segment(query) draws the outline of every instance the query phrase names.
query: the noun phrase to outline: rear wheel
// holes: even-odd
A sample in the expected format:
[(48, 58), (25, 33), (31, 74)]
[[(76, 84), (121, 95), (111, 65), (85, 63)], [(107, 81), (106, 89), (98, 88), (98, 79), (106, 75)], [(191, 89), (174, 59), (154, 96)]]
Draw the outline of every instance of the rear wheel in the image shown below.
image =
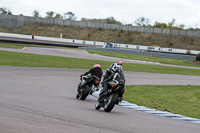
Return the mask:
[(85, 100), (89, 93), (91, 88), (89, 85), (86, 85), (86, 87), (83, 91), (80, 97), (81, 100)]
[(107, 102), (105, 103), (104, 108), (105, 113), (106, 112), (110, 112), (113, 108), (115, 105), (117, 101), (117, 97), (115, 93), (111, 95), (110, 95)]

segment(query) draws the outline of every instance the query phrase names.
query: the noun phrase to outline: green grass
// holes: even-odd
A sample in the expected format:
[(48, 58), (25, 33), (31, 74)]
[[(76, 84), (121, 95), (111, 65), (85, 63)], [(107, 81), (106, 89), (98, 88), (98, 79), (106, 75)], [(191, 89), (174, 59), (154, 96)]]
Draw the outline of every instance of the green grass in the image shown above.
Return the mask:
[(0, 65), (14, 66), (18, 66), (35, 67), (41, 67), (60, 68), (67, 68), (82, 69), (86, 69), (90, 68), (96, 63), (104, 64), (103, 67), (105, 69), (110, 66), (111, 62), (101, 61), (90, 60), (84, 59), (70, 58), (54, 56), (43, 55), (31, 54), (14, 52), (2, 51), (0, 51)]
[(151, 108), (169, 112), (180, 114), (186, 116), (197, 118), (200, 118), (200, 86), (191, 86), (171, 85), (132, 85), (130, 86), (126, 86), (126, 90), (124, 96), (124, 100), (129, 101), (129, 102), (144, 106)]
[(21, 49), (24, 48), (23, 46), (15, 45), (4, 43), (0, 43), (0, 47), (7, 48)]
[[(60, 48), (64, 49), (67, 47), (61, 46), (56, 46), (44, 45), (30, 44), (24, 44), (12, 43), (8, 43), (0, 42), (0, 47), (8, 48), (21, 49), (25, 47), (38, 47), (53, 48)], [(75, 48), (66, 48), (69, 49), (77, 49)]]
[[(54, 56), (44, 55), (31, 54), (14, 52), (0, 51), (0, 65), (14, 66), (18, 66), (37, 67), (43, 67), (62, 68), (67, 68), (84, 69), (88, 69), (96, 63), (100, 63), (102, 67), (104, 70), (110, 66), (113, 62), (103, 61), (85, 59), (71, 58)], [(175, 67), (160, 66), (154, 65), (136, 64), (128, 63), (124, 63), (123, 68), (124, 71), (142, 72), (155, 73), (172, 74), (191, 75), (195, 75), (200, 76), (200, 70), (196, 69), (179, 68)]]
[(112, 52), (102, 51), (86, 50), (89, 52), (87, 53), (96, 54), (107, 56), (122, 58), (136, 60), (149, 61), (153, 62), (157, 62), (165, 64), (179, 65), (184, 66), (196, 67), (200, 67), (200, 64), (194, 64), (190, 63), (193, 61), (183, 60), (174, 59), (162, 58), (147, 56), (135, 55), (131, 54), (119, 53)]
[[(106, 56), (110, 56), (115, 57), (127, 59), (138, 60), (146, 61), (157, 62), (167, 64), (178, 65), (194, 67), (200, 67), (200, 64), (193, 64), (192, 61), (184, 60), (171, 59), (163, 58), (154, 57), (146, 56), (135, 55), (131, 54), (119, 53), (110, 52), (102, 51), (88, 50), (86, 51), (92, 54), (97, 54)], [(29, 47), (33, 46), (36, 47), (40, 47), (57, 48), (65, 48), (67, 47), (51, 46), (40, 45), (24, 44), (18, 44), (6, 43), (2, 43), (1, 41), (0, 46), (0, 47), (11, 48), (22, 49), (24, 47)], [(75, 48), (71, 48), (69, 49), (74, 49)], [(70, 48), (66, 48), (68, 49)], [(193, 62), (195, 62), (194, 60)]]

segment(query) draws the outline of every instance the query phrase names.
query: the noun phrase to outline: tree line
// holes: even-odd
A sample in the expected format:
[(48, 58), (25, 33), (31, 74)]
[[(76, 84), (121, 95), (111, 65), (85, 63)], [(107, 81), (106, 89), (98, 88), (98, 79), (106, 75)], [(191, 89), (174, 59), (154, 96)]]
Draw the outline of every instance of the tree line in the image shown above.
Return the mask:
[[(165, 23), (160, 22), (156, 21), (152, 26), (150, 23), (150, 19), (143, 17), (139, 17), (141, 18), (136, 19), (133, 24), (125, 24), (131, 26), (136, 26), (144, 27), (161, 28), (169, 29), (186, 30), (199, 31), (200, 29), (196, 27), (197, 28), (191, 28), (185, 29), (186, 26), (183, 24), (179, 25), (175, 25), (176, 19), (174, 18), (172, 18), (171, 22)], [(55, 11), (49, 11), (47, 12), (46, 13), (45, 18), (63, 19), (64, 20), (76, 20), (77, 18), (73, 12), (67, 12), (62, 15), (62, 14), (54, 12)], [(110, 17), (103, 19), (93, 19), (81, 18), (81, 21), (90, 22), (108, 23), (109, 24), (118, 24), (122, 25), (122, 23), (111, 16), (112, 17)], [(9, 9), (2, 7), (0, 9), (0, 14), (6, 14), (13, 15), (11, 11)], [(33, 17), (42, 17), (37, 9), (32, 12)], [(20, 16), (23, 16), (23, 14), (20, 14)]]

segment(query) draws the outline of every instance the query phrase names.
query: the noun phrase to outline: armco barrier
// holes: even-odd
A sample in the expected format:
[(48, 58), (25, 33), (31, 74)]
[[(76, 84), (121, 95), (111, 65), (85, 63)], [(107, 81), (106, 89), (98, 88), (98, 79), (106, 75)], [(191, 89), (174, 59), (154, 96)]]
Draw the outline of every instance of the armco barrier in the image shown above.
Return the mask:
[(114, 48), (110, 48), (94, 47), (78, 47), (78, 49), (93, 50), (104, 51), (115, 52), (122, 53), (133, 54), (138, 55), (149, 56), (158, 57), (165, 58), (174, 59), (189, 60), (195, 61), (196, 60), (196, 56), (191, 55), (175, 54), (164, 53), (156, 52), (152, 52), (144, 51), (136, 50), (124, 49)]

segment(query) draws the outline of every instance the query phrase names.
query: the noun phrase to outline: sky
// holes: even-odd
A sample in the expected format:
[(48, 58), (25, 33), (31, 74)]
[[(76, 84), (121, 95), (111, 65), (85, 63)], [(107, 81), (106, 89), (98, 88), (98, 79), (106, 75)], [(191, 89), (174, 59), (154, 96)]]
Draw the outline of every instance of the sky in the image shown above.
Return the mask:
[(135, 25), (135, 21), (140, 17), (144, 17), (150, 20), (150, 24), (152, 25), (156, 22), (165, 23), (167, 24), (172, 21), (173, 17), (175, 20), (175, 27), (182, 24), (186, 26), (185, 28), (200, 28), (200, 0), (0, 0), (0, 8), (3, 7), (9, 9), (13, 15), (17, 15), (22, 14), (25, 16), (33, 16), (33, 11), (35, 10), (39, 11), (40, 15), (45, 18), (46, 12), (51, 11), (62, 14), (69, 12), (73, 12), (77, 18), (76, 20), (81, 20), (81, 18), (94, 19), (104, 19), (110, 17), (114, 17), (118, 21), (122, 22), (124, 24), (131, 24)]

